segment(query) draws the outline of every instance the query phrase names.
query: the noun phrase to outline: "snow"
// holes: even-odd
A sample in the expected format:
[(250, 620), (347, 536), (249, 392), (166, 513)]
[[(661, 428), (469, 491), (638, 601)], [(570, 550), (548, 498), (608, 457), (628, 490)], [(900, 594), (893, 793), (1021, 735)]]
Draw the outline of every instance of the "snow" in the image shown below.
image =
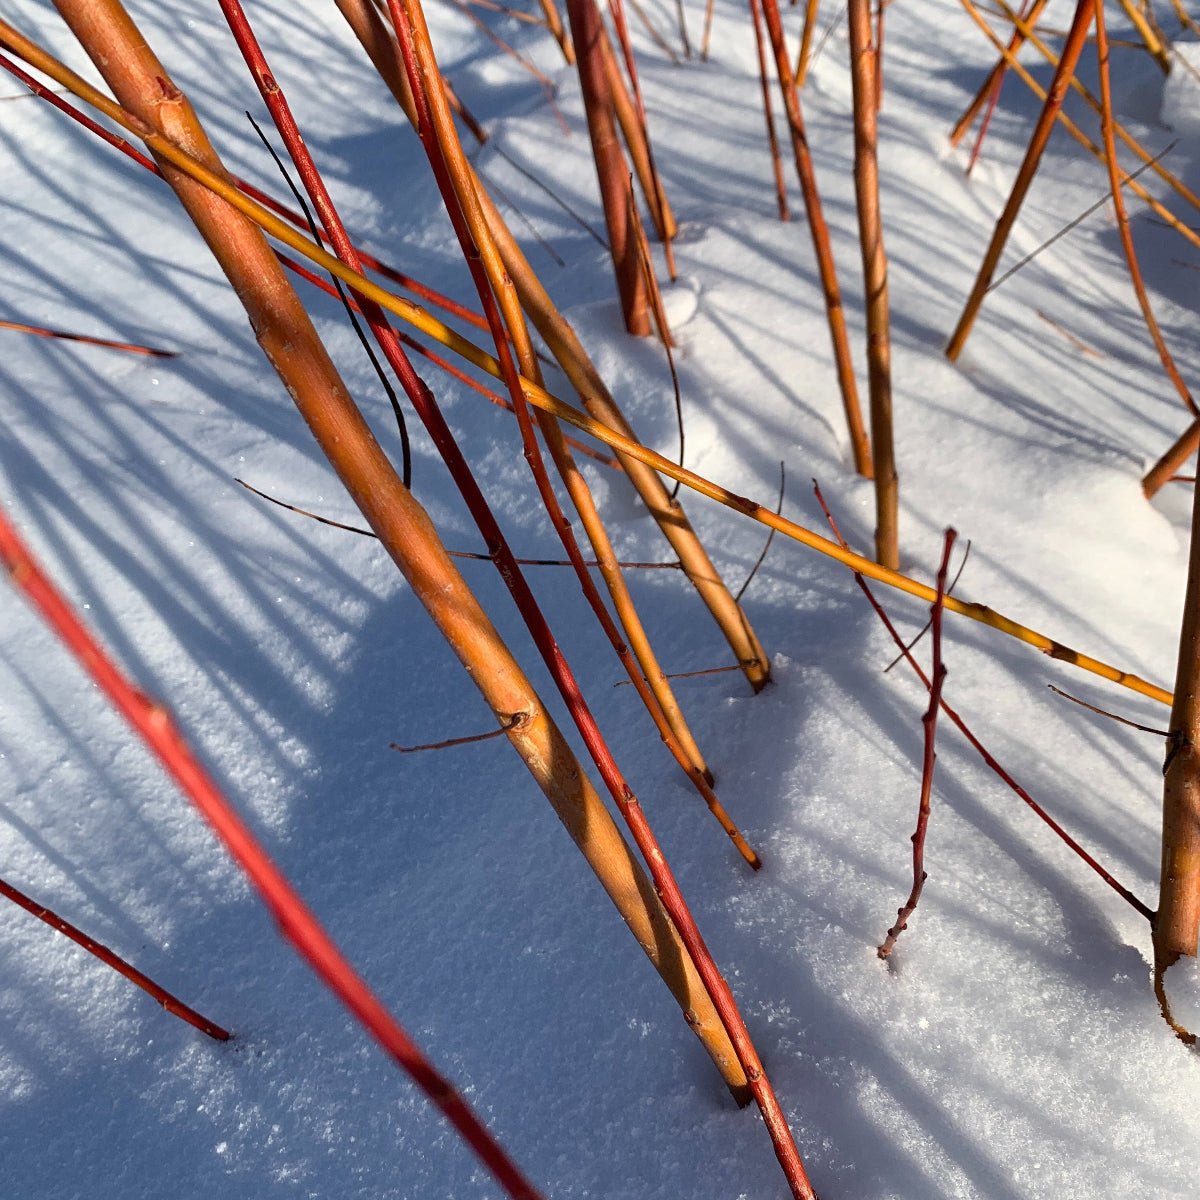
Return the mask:
[[(358, 968), (549, 1197), (776, 1197), (786, 1189), (757, 1116), (733, 1109), (700, 1049), (515, 757), (499, 742), (404, 757), (387, 748), (487, 729), (487, 709), (377, 546), (262, 504), (233, 478), (351, 523), (357, 517), (258, 351), (237, 302), (166, 188), (30, 98), (0, 102), (5, 317), (180, 350), (162, 362), (4, 332), (0, 498), (57, 579), (141, 686), (168, 701), (193, 743)], [(766, 863), (751, 877), (667, 758), (568, 578), (545, 569), (532, 580), (740, 1002), (823, 1200), (1189, 1197), (1200, 1167), (1200, 1063), (1170, 1034), (1151, 995), (1147, 923), (1070, 853), (943, 722), (922, 903), (887, 967), (874, 952), (909, 889), (925, 692), (902, 665), (881, 675), (895, 649), (845, 570), (778, 537), (745, 599), (777, 682), (757, 698), (732, 674), (680, 681), (678, 691), (728, 807)], [(237, 1034), (215, 1045), (12, 905), (0, 908), (0, 1180), (12, 1198), (495, 1197), (500, 1191), (452, 1132), (289, 952), (213, 838), (13, 591), (0, 592), (0, 859), (4, 875)], [(957, 367), (941, 354), (1021, 156), (1036, 106), (1011, 79), (973, 176), (944, 138), (993, 57), (956, 3), (922, 0), (889, 9), (880, 167), (892, 294), (903, 568), (930, 580), (948, 523), (973, 545), (958, 592), (1157, 683), (1172, 682), (1186, 559), (1189, 496), (1175, 483), (1147, 505), (1138, 479), (1189, 421), (1145, 336), (1109, 211), (1099, 210), (992, 294)], [(658, 158), (681, 225), (678, 284), (669, 290), (692, 468), (772, 506), (785, 461), (787, 516), (824, 531), (807, 480), (816, 476), (853, 545), (870, 545), (872, 491), (852, 473), (807, 226), (789, 168), (793, 222), (777, 222), (753, 49), (742, 5), (718, 3), (711, 63), (674, 67), (635, 29)], [(1152, 906), (1157, 886), (1162, 740), (1097, 718), (1047, 691), (1049, 683), (1158, 727), (1166, 710), (972, 623), (946, 618), (947, 696), (999, 761), (1133, 892)], [(465, 301), (471, 293), (420, 153), (329, 4), (247, 8), (351, 228), (368, 248)], [(556, 80), (566, 137), (538, 84), (450, 6), (428, 9), (445, 71), (506, 152), (601, 227), (579, 92), (549, 37), (508, 20), (496, 26)], [(605, 251), (559, 207), (489, 147), (473, 156), (568, 265), (526, 240), (531, 257), (646, 442), (675, 454), (674, 411), (662, 352), (621, 334)], [(132, 9), (235, 171), (280, 191), (241, 110), (262, 111), (213, 5), (181, 0)], [(805, 87), (806, 116), (861, 372), (863, 333), (844, 26), (837, 26)], [(434, 371), (426, 372), (519, 553), (559, 557), (506, 415)], [(1114, 48), (1118, 101), (1138, 136), (1196, 187), (1195, 93), (1178, 66), (1165, 85), (1148, 57)], [(1133, 226), (1156, 312), (1185, 379), (1199, 379), (1197, 251), (1135, 208)], [(727, 662), (724, 642), (675, 572), (642, 572), (630, 581), (663, 664), (679, 672)], [(1001, 269), (1040, 245), (1105, 191), (1104, 169), (1056, 133)], [(724, 576), (737, 587), (762, 548), (765, 530), (693, 496), (685, 503)], [(389, 449), (397, 449), (387, 406), (336, 304), (305, 291), (334, 354)], [(415, 489), (453, 549), (479, 550), (478, 539), (428, 440), (415, 432)], [(621, 557), (663, 558), (662, 542), (617, 475), (588, 466)], [(469, 581), (549, 701), (552, 690), (494, 572), (466, 563)], [(46, 2), (14, 0), (5, 15), (96, 78)], [(878, 589), (903, 633), (916, 633), (925, 606)], [(1197, 984), (1190, 962), (1168, 973), (1173, 998)], [(783, 10), (794, 48), (804, 6)]]

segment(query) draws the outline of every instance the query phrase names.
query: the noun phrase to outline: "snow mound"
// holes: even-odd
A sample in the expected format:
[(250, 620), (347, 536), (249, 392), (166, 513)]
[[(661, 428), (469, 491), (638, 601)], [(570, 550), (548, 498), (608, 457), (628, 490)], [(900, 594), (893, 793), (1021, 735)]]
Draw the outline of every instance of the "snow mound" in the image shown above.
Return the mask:
[(1191, 1031), (1200, 1030), (1200, 958), (1184, 957), (1167, 969), (1163, 977), (1164, 988), (1174, 1020), (1180, 1025)]

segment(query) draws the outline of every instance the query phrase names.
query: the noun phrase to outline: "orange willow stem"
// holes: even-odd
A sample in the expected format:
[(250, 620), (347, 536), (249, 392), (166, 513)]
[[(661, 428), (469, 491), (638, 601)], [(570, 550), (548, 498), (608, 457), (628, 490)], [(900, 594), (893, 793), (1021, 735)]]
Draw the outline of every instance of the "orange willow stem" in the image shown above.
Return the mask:
[[(197, 117), (117, 0), (56, 0), (79, 37), (120, 96), (135, 108), (134, 127), (143, 128), (168, 178), (238, 292), (257, 337), (330, 464), (464, 667), (642, 948), (678, 1000), (692, 1027), (728, 1077), (745, 1088), (744, 1074), (705, 987), (666, 912), (545, 706), (445, 551), (426, 513), (405, 487), (354, 404), (309, 319), (258, 230), (233, 209), (252, 202), (226, 182), (227, 194), (238, 198), (232, 207), (173, 167), (170, 155), (199, 159), (208, 177), (224, 181), (222, 166)], [(508, 585), (586, 738), (605, 749), (562, 653), (499, 532), (484, 537), (503, 564)], [(451, 437), (445, 437), (446, 462), (484, 525), (490, 514)], [(410, 366), (400, 380), (429, 403), (419, 410), (436, 424), (441, 414)]]
[(4, 516), (0, 512), (0, 559), (36, 608), (209, 824), (259, 893), (282, 933), (318, 976), (446, 1117), (514, 1200), (537, 1200), (540, 1196), (446, 1078), (439, 1073), (356, 972), (196, 758), (165, 707), (144, 694), (125, 678), (40, 568)]
[(757, 869), (759, 861), (714, 795), (706, 765), (651, 648), (587, 484), (566, 447), (557, 420), (539, 411), (538, 421), (556, 466), (581, 517), (633, 652), (632, 656), (587, 571), (571, 528), (557, 501), (538, 448), (517, 368), (508, 349), (510, 338), (527, 376), (540, 383), (540, 369), (518, 301), (488, 229), (465, 159), (448, 113), (438, 105), (437, 81), (440, 75), (420, 4), (411, 0), (406, 15), (397, 2), (392, 14), (418, 115), (418, 129), (481, 300), (493, 329), (493, 338), (518, 419), (527, 458), (541, 496), (579, 578), (583, 591), (673, 755), (701, 792), (709, 806), (748, 863)]
[(1094, 15), (1093, 0), (1077, 0), (1075, 16), (1061, 55), (1060, 62), (1007, 203), (999, 218), (970, 295), (946, 349), (946, 355), (952, 361), (956, 361), (966, 343), (1011, 231), (1036, 172), (1081, 53)]
[(872, 458), (876, 506), (875, 548), (877, 561), (893, 570), (899, 568), (898, 525), (898, 477), (895, 463), (892, 408), (888, 267), (880, 212), (877, 152), (878, 110), (876, 88), (878, 46), (872, 44), (870, 0), (848, 0), (848, 15), (855, 135), (855, 186), (865, 294)]
[[(622, 790), (629, 791), (580, 693), (575, 678), (557, 646), (516, 561), (427, 389), (416, 378), (379, 306), (360, 297), (366, 317), (382, 348), (434, 437), (487, 542), (494, 552), (496, 564), (512, 593), (601, 771), (619, 780)], [(292, 117), (284, 95), (269, 69), (237, 0), (219, 0), (226, 17), (301, 176), (336, 247), (354, 263), (353, 248)], [(735, 1095), (746, 1085), (740, 1071), (728, 1061), (728, 1042), (718, 1027), (706, 1029), (698, 1022), (697, 1030)], [(509, 345), (495, 311), (494, 300), (485, 287), (480, 294), (500, 352), (515, 379)], [(419, 115), (419, 131), (433, 137), (427, 106), (428, 94), (414, 72), (410, 84)], [(410, 46), (403, 14), (393, 8), (402, 49)], [(441, 77), (435, 69), (428, 88), (438, 88)], [(576, 566), (587, 572), (575, 547)], [(477, 258), (468, 254), (468, 262), (477, 267)], [(524, 400), (518, 406), (519, 420)]]
[[(1155, 987), (1165, 1016), (1170, 1020), (1163, 983), (1164, 973), (1182, 957), (1196, 957), (1200, 940), (1200, 487), (1195, 485), (1189, 563), (1180, 638), (1174, 702), (1172, 709), (1164, 774), (1162, 852), (1158, 910), (1154, 921)], [(1171, 1021), (1177, 1032), (1195, 1041)]]
[(790, 220), (782, 162), (772, 107), (762, 23), (762, 16), (759, 0), (748, 0), (754, 29), (764, 113), (776, 191), (777, 203), (780, 221)]
[[(377, 303), (486, 373), (501, 377), (499, 361), (419, 306), (396, 295), (349, 268), (318, 245), (305, 238), (74, 73), (0, 19), (0, 42), (153, 147), (160, 155), (279, 240)], [(936, 593), (926, 585), (845, 549), (761, 504), (681, 466), (564, 401), (524, 377), (520, 383), (528, 401), (617, 451), (625, 460), (636, 462), (760, 523), (872, 579), (929, 602)], [(969, 603), (947, 595), (946, 609), (1007, 634), (1051, 656), (1168, 705), (1172, 693), (1137, 676), (1073, 649), (980, 603)]]
[[(230, 1033), (184, 1003), (107, 947), (93, 939), (53, 911), (40, 904), (4, 880), (0, 878), (0, 896), (4, 897), (71, 940), (151, 996), (167, 1011), (215, 1040), (224, 1041), (231, 1039)], [(4, 530), (0, 529), (0, 559), (15, 577), (19, 566), (23, 549), (4, 537)], [(17, 536), (8, 528), (12, 537)]]
[(1102, 130), (1105, 153), (1120, 237), (1131, 280), (1144, 320), (1165, 372), (1181, 398), (1194, 416), (1200, 416), (1200, 412), (1169, 351), (1149, 302), (1135, 250), (1127, 212), (1121, 190), (1114, 132), (1113, 108), (1109, 67), (1109, 50), (1103, 10), (1103, 0), (1094, 0), (1102, 114)]
[(1200, 447), (1200, 419), (1195, 419), (1163, 455), (1142, 480), (1144, 495), (1150, 500), (1161, 488), (1175, 476)]
[[(732, 993), (709, 952), (639, 802), (617, 770), (615, 762), (607, 758), (597, 763), (653, 877), (656, 891), (697, 968), (737, 1054), (770, 1135), (775, 1152), (796, 1200), (816, 1200), (787, 1122), (739, 1012)], [(446, 161), (431, 151), (430, 157), (436, 173), (440, 166), (439, 183), (477, 281), (501, 356), (501, 365), (514, 393), (514, 403), (522, 389), (506, 342), (499, 327), (499, 315), (482, 275), (478, 249), (472, 244), (461, 201), (448, 174)], [(436, 65), (426, 57), (423, 66), (425, 92), (423, 96), (414, 49), (398, 0), (389, 0), (395, 28), (408, 69), (410, 90), (418, 109), (418, 130), (429, 147), (440, 146), (433, 134), (430, 113), (424, 105), (432, 91), (430, 76), (436, 77)], [(411, 15), (426, 52), (429, 48), (418, 0), (411, 0)], [(527, 447), (533, 441), (532, 428), (521, 404), (517, 402), (518, 416), (525, 418)], [(576, 30), (576, 42), (582, 59), (586, 52)]]
[(790, 131), (796, 168), (804, 200), (824, 297), (835, 362), (856, 470), (864, 477), (871, 478), (873, 474), (870, 446), (862, 418), (841, 297), (829, 235), (823, 212), (797, 88), (791, 72), (777, 0), (763, 0), (763, 8)]
[(817, 22), (820, 0), (807, 0), (802, 36), (795, 71), (796, 88), (803, 88), (805, 83), (810, 62), (810, 52)]
[(627, 216), (626, 191), (628, 187), (628, 173), (614, 124), (611, 80), (606, 68), (603, 43), (606, 35), (595, 0), (565, 0), (577, 58), (577, 65), (614, 270), (626, 330), (635, 336), (647, 336), (650, 332), (646, 290)]
[[(649, 131), (647, 114), (622, 0), (608, 0), (631, 87), (637, 120), (637, 135), (632, 141), (626, 132), (626, 141), (636, 165), (638, 156), (634, 146), (639, 146), (646, 159), (645, 170), (649, 176), (648, 181), (640, 175), (643, 189), (656, 229), (663, 245), (669, 278), (674, 281), (677, 276), (672, 240), (675, 232), (675, 226), (655, 160)], [(614, 90), (616, 98), (624, 88), (618, 72), (617, 86)]]

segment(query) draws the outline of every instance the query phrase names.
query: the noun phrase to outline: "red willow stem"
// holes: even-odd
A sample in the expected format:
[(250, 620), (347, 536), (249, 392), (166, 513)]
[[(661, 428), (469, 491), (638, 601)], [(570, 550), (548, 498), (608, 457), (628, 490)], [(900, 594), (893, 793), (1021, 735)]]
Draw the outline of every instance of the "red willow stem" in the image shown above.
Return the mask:
[(1168, 349), (1148, 298), (1134, 244), (1127, 211), (1123, 197), (1115, 142), (1114, 117), (1109, 66), (1109, 49), (1102, 0), (1095, 0), (1096, 48), (1099, 71), (1103, 146), (1119, 233), (1131, 281), (1146, 325), (1165, 372), (1186, 406), (1195, 415), (1200, 412)]
[[(742, 1065), (795, 1200), (816, 1200), (793, 1136), (728, 985), (716, 965), (636, 795), (625, 780), (581, 695), (573, 702), (567, 697), (597, 766), (646, 863), (657, 893), (692, 959)], [(536, 454), (533, 429), (508, 343), (499, 326), (500, 316), (459, 202), (437, 142), (420, 79), (408, 21), (399, 0), (388, 0), (418, 113), (418, 130), (426, 147), (460, 239), (465, 239), (464, 248), (493, 329), (499, 357), (518, 411)], [(585, 51), (576, 35), (576, 50), (581, 59)]]
[[(1032, 797), (997, 761), (970, 729), (960, 715), (943, 697), (940, 701), (941, 709), (986, 763), (1018, 797), (1084, 862), (1108, 885), (1147, 920), (1153, 921), (1153, 911), (1120, 883), (1057, 822)], [(930, 679), (910, 651), (885, 610), (863, 577), (856, 571), (855, 580), (905, 659), (927, 689), (932, 687)], [(816, 497), (835, 537), (843, 548), (849, 548), (818, 486), (814, 485)]]
[[(35, 901), (0, 878), (0, 894), (74, 942), (150, 995), (166, 1010), (217, 1041), (230, 1040), (230, 1033), (184, 1003), (107, 947), (91, 938), (59, 915)], [(4, 548), (0, 543), (0, 557), (14, 570)]]
[(882, 960), (889, 957), (899, 936), (906, 928), (919, 902), (927, 876), (924, 866), (924, 849), (931, 808), (931, 792), (936, 759), (936, 726), (946, 671), (942, 658), (941, 647), (942, 616), (950, 556), (957, 534), (951, 527), (945, 533), (943, 554), (937, 576), (937, 593), (931, 611), (932, 677), (929, 706), (922, 719), (924, 730), (924, 749), (917, 828), (912, 836), (913, 884), (908, 899), (898, 911), (897, 921), (888, 931), (885, 939), (876, 952)]
[(116, 666), (40, 568), (4, 514), (0, 512), (0, 558), (20, 588), (211, 826), (258, 892), (286, 940), (453, 1125), (514, 1200), (541, 1200), (538, 1193), (467, 1105), (448, 1079), (441, 1075), (356, 972), (197, 759), (165, 707), (137, 689)]
[[(111, 132), (52, 90), (46, 87), (4, 54), (0, 54), (0, 67), (12, 74), (33, 93), (154, 174), (162, 176), (152, 159), (135, 148), (123, 138)], [(478, 328), (487, 328), (483, 318), (450, 298), (358, 249), (358, 254), (362, 264), (439, 308)], [(241, 191), (306, 233), (310, 231), (303, 216), (239, 177), (231, 175), (232, 181)], [(320, 241), (329, 240), (318, 233)]]
[(44, 338), (65, 340), (152, 357), (167, 358), (177, 357), (177, 352), (151, 348), (136, 344), (73, 333), (7, 320), (0, 320), (0, 329), (23, 333)]
[(759, 0), (748, 0), (753, 22), (767, 135), (772, 161), (779, 216), (781, 221), (788, 221), (790, 217), (781, 155), (776, 130), (771, 100), (766, 53), (762, 25), (762, 16)]

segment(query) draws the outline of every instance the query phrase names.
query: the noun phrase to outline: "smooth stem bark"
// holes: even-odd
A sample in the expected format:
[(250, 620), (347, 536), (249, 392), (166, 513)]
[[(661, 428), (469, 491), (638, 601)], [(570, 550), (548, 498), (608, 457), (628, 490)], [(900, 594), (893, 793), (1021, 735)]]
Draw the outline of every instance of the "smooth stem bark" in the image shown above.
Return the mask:
[(1195, 419), (1155, 464), (1142, 481), (1143, 491), (1147, 499), (1151, 499), (1167, 482), (1180, 471), (1200, 447), (1200, 419)]
[(841, 297), (828, 229), (823, 212), (797, 88), (791, 72), (777, 0), (762, 0), (764, 14), (788, 121), (797, 173), (803, 195), (823, 292), (835, 362), (855, 467), (860, 475), (871, 479), (873, 470), (870, 447), (861, 412)]
[[(694, 532), (681, 504), (670, 496), (658, 473), (631, 456), (619, 454), (617, 458), (678, 558), (683, 569), (723, 633), (753, 690), (760, 691), (770, 679), (769, 660), (755, 633)], [(571, 325), (566, 321), (536, 275), (488, 193), (475, 176), (475, 186), (490, 229), (524, 309), (592, 417), (619, 436), (637, 442), (633, 430), (596, 369)], [(396, 42), (369, 0), (335, 0), (389, 90), (415, 128), (416, 117)]]
[[(726, 1077), (745, 1086), (743, 1073), (704, 985), (655, 892), (539, 697), (449, 558), (425, 511), (405, 488), (353, 402), (299, 300), (259, 231), (220, 199), (176, 169), (152, 139), (151, 150), (240, 297), (263, 351), (276, 369), (321, 448), (365, 518), (463, 664), (516, 749), (643, 948), (677, 998), (689, 1022), (719, 1060)], [(55, 0), (59, 8), (120, 101), (143, 124), (223, 178), (224, 169), (186, 98), (175, 86), (117, 0)]]
[(578, 71), (615, 276), (626, 330), (634, 336), (648, 336), (651, 331), (646, 286), (638, 261), (637, 250), (628, 221), (626, 193), (629, 187), (629, 175), (614, 123), (613, 93), (605, 53), (606, 33), (595, 0), (565, 0), (576, 53)]
[(892, 411), (888, 270), (880, 211), (877, 148), (876, 56), (878, 51), (872, 40), (870, 0), (849, 0), (848, 18), (855, 133), (855, 184), (865, 292), (872, 455), (876, 506), (875, 548), (878, 562), (892, 569), (898, 569), (898, 477), (895, 462)]
[(1163, 973), (1181, 957), (1197, 955), (1200, 926), (1200, 487), (1195, 486), (1189, 563), (1164, 776), (1162, 852), (1158, 909), (1154, 922), (1155, 974), (1160, 988)]
[(816, 28), (820, 0), (807, 0), (802, 34), (795, 72), (796, 88), (803, 88), (806, 80), (810, 59), (811, 47)]
[(946, 355), (952, 361), (956, 361), (966, 343), (1010, 234), (1035, 175), (1084, 45), (1094, 14), (1093, 0), (1077, 0), (1075, 16), (1062, 50), (1059, 64), (1009, 198), (998, 220), (972, 290), (946, 349)]

